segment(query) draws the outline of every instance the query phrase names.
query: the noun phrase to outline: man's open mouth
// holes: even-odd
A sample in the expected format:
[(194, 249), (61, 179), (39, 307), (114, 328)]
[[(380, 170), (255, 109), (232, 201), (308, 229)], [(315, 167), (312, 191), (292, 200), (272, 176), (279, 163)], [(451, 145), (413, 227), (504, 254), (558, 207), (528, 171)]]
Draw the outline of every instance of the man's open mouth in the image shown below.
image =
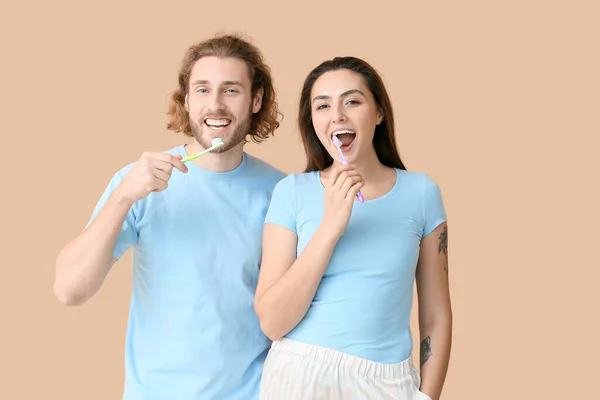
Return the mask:
[(231, 122), (231, 120), (226, 118), (206, 118), (204, 121), (205, 125), (206, 125), (213, 130), (219, 131), (227, 127)]

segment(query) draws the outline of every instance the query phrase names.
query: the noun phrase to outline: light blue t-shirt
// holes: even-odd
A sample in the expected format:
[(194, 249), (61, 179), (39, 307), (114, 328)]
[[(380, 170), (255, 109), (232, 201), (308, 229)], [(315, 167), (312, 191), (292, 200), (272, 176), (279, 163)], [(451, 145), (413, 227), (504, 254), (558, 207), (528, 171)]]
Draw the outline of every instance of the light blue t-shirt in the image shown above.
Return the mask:
[[(311, 305), (305, 317), (286, 337), (293, 340), (326, 347), (381, 363), (395, 363), (407, 359), (412, 353), (413, 346), (410, 325), (414, 281), (421, 240), (447, 219), (438, 185), (427, 174), (396, 169), (396, 182), (392, 189), (381, 197), (361, 203), (355, 202), (347, 229), (337, 244)], [(277, 224), (295, 232), (298, 237), (297, 252), (299, 256), (313, 236), (321, 221), (324, 209), (324, 189), (317, 172), (291, 174), (279, 182), (276, 186), (265, 222)]]
[[(186, 164), (190, 170), (185, 174), (174, 168), (167, 190), (150, 195), (135, 203), (127, 215), (112, 255), (119, 259), (128, 248), (132, 247), (133, 263), (133, 283), (127, 332), (125, 361), (126, 373), (123, 400), (246, 400), (258, 398), (262, 366), (271, 342), (262, 332), (253, 305), (262, 251), (261, 246), (264, 219), (275, 185), (285, 174), (259, 159), (244, 153), (242, 163), (232, 171), (220, 173), (203, 170), (192, 162)], [(92, 214), (94, 219), (113, 191), (132, 167), (133, 163), (116, 173)], [(183, 146), (171, 149), (166, 153), (187, 155)]]

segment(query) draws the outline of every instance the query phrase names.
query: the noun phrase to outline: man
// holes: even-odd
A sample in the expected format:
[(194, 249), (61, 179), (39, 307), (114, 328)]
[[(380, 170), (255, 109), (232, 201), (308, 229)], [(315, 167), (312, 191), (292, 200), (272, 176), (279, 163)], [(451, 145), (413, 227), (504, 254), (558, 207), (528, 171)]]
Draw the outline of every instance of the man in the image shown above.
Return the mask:
[[(253, 306), (260, 259), (263, 223), (273, 188), (285, 174), (243, 151), (247, 136), (257, 143), (269, 137), (279, 125), (277, 105), (270, 72), (257, 48), (238, 36), (224, 34), (190, 47), (184, 58), (179, 75), (179, 87), (171, 98), (168, 128), (194, 138), (193, 142), (162, 153), (144, 153), (140, 159), (116, 173), (99, 201), (85, 230), (65, 247), (58, 256), (54, 291), (59, 300), (66, 305), (81, 305), (97, 292), (114, 262), (131, 246), (133, 253), (133, 287), (126, 341), (126, 375), (123, 399), (147, 400), (254, 399), (258, 397), (262, 365), (271, 343), (261, 331)], [(214, 138), (221, 138), (225, 145), (185, 165), (181, 158), (208, 148)]]

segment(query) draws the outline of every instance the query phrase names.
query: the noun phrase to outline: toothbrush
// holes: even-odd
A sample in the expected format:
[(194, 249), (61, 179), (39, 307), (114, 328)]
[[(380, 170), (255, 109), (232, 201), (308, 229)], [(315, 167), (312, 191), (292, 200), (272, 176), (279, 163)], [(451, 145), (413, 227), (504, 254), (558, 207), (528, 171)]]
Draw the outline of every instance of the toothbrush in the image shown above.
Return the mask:
[(211, 145), (212, 143), (212, 146), (200, 152), (186, 157), (181, 160), (184, 163), (195, 159), (215, 149), (224, 145), (224, 143), (222, 139), (221, 138), (217, 138), (212, 140)]
[[(345, 165), (350, 164), (344, 156), (342, 151), (341, 150), (341, 141), (334, 134), (333, 139), (333, 141), (340, 155), (341, 161), (342, 164)], [(359, 191), (356, 196), (358, 199), (360, 203), (364, 203), (364, 198), (361, 192), (362, 191)]]

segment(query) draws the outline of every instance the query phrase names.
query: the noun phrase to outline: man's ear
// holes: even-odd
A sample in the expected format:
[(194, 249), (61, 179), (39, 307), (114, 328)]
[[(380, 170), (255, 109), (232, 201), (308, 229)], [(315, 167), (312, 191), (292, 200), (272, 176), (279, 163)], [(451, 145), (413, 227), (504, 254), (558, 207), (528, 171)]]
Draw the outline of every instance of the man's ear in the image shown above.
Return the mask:
[(252, 110), (253, 114), (255, 114), (260, 111), (260, 110), (262, 106), (262, 100), (264, 92), (263, 88), (261, 87), (257, 92), (254, 97), (252, 106)]
[(188, 99), (189, 96), (190, 95), (186, 94), (184, 102), (184, 107), (187, 113), (188, 112), (189, 114), (189, 110)]

